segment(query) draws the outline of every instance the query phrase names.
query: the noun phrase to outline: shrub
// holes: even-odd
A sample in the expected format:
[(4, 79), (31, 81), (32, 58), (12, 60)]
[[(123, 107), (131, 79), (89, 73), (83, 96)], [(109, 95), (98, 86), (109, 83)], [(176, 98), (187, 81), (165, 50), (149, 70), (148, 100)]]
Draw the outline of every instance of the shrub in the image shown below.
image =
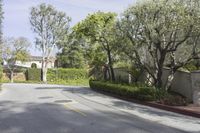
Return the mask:
[(186, 99), (182, 97), (183, 96), (169, 94), (169, 95), (160, 101), (163, 102), (163, 104), (174, 106), (183, 106), (187, 105), (187, 103)]
[(81, 86), (89, 86), (89, 79), (84, 79), (70, 80), (64, 80), (60, 79), (56, 81), (50, 81), (47, 83), (54, 84), (59, 84), (66, 85)]
[(83, 69), (77, 69), (71, 68), (67, 69), (63, 68), (60, 68), (56, 69), (49, 69), (47, 75), (47, 80), (53, 82), (53, 81), (64, 80), (74, 80), (83, 79), (87, 79), (88, 77), (88, 75), (87, 70)]
[(27, 80), (34, 81), (41, 81), (41, 69), (31, 68), (30, 67), (27, 71), (26, 76), (27, 76)]
[(37, 64), (36, 63), (32, 63), (31, 66), (31, 68), (37, 68)]
[(125, 97), (130, 98), (134, 98), (140, 100), (146, 101), (150, 101), (155, 100), (155, 96), (156, 92), (154, 88), (150, 87), (142, 87), (126, 85), (110, 83), (111, 82), (94, 81), (90, 80), (89, 84), (92, 89), (98, 90), (114, 94)]
[(173, 92), (167, 92), (163, 93), (165, 95), (161, 95), (163, 96), (159, 99), (159, 102), (166, 105), (175, 106), (184, 106), (188, 104), (187, 101), (186, 97), (183, 96), (177, 93)]

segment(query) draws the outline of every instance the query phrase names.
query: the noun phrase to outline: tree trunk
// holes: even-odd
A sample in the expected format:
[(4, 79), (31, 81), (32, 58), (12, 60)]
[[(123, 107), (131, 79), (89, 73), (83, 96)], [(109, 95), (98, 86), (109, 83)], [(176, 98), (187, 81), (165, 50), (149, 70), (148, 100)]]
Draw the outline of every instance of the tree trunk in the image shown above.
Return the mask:
[(156, 86), (158, 89), (162, 89), (164, 87), (163, 84), (162, 80), (163, 70), (163, 66), (165, 59), (166, 53), (162, 51), (160, 51), (160, 56), (157, 66), (157, 74), (156, 79), (157, 77)]
[(42, 81), (45, 83), (47, 83), (47, 72), (48, 68), (44, 67), (43, 69), (42, 67)]
[(173, 52), (170, 53), (171, 64), (170, 73), (165, 84), (165, 90), (168, 91), (168, 90), (171, 86), (172, 82), (174, 78), (175, 73), (178, 68), (174, 67), (176, 66), (175, 61), (175, 53)]
[(115, 77), (114, 70), (112, 65), (110, 65), (111, 78), (112, 81), (115, 81)]
[(46, 63), (45, 58), (43, 58), (42, 65), (42, 81), (45, 83), (47, 83), (47, 69), (48, 71), (47, 65), (47, 61)]
[(156, 87), (160, 89), (164, 86), (161, 85), (163, 84), (162, 81), (162, 68), (159, 68), (158, 71), (157, 76)]
[(13, 77), (14, 77), (14, 73), (11, 69), (10, 74), (10, 82), (13, 83), (14, 82)]
[(174, 75), (173, 71), (168, 77), (165, 85), (165, 90), (168, 91), (172, 84), (172, 82), (174, 78), (175, 73)]
[(112, 62), (111, 54), (110, 50), (107, 51), (108, 57), (109, 65), (111, 76), (111, 81), (115, 81), (115, 75)]

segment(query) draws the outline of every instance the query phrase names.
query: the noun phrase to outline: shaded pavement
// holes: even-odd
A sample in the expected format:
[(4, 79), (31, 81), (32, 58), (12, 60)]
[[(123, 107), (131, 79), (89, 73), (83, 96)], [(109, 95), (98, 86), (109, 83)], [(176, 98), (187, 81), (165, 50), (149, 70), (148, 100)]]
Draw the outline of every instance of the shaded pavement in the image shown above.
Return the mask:
[[(3, 90), (0, 94), (0, 133), (90, 133), (88, 132), (95, 133), (183, 133), (190, 132), (199, 133), (200, 131), (196, 126), (200, 125), (200, 119), (185, 116), (156, 109), (135, 104), (127, 102), (100, 94), (86, 88), (65, 86), (33, 84), (3, 84)], [(175, 122), (175, 126), (162, 122), (162, 119)], [(185, 122), (190, 126), (184, 127)]]

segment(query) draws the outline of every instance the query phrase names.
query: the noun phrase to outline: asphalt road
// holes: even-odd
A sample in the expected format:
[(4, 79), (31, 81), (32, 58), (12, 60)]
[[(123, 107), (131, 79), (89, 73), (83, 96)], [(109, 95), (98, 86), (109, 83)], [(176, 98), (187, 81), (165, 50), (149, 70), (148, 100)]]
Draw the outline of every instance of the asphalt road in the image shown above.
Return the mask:
[[(85, 88), (60, 86), (56, 85), (18, 84), (4, 84), (2, 92), (0, 94), (0, 133), (185, 133), (192, 129), (191, 132), (200, 133), (200, 130), (194, 126), (200, 126), (200, 120), (186, 117), (180, 120), (183, 125), (178, 123), (177, 119), (183, 117), (175, 114), (159, 111), (159, 118), (157, 119), (152, 119), (158, 117), (149, 117), (157, 113), (153, 110), (142, 106), (129, 103), (102, 95)], [(174, 119), (176, 120), (175, 124), (168, 124), (162, 121), (165, 117)], [(185, 120), (186, 124), (193, 124), (194, 127), (189, 126), (189, 128), (180, 128), (184, 125), (183, 120)], [(125, 108), (125, 106), (131, 107), (133, 108)], [(161, 116), (163, 119), (158, 120)], [(134, 114), (134, 111), (139, 112)]]

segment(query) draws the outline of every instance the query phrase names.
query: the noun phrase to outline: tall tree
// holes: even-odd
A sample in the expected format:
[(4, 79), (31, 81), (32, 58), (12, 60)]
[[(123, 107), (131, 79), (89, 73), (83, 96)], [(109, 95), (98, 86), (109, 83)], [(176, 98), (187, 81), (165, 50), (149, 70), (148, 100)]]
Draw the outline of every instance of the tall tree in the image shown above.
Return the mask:
[(69, 37), (67, 37), (67, 41), (62, 44), (62, 52), (58, 53), (57, 56), (57, 57), (60, 67), (67, 68), (83, 68), (85, 66), (84, 51), (82, 41), (78, 38), (77, 38), (75, 33), (73, 32), (72, 31), (69, 35)]
[(29, 53), (28, 49), (30, 45), (30, 43), (26, 38), (22, 37), (16, 39), (14, 38), (8, 38), (4, 40), (3, 44), (2, 53), (3, 51), (3, 56), (2, 56), (5, 63), (7, 67), (10, 72), (10, 81), (13, 82), (13, 76), (14, 72), (17, 68), (16, 61), (20, 61), (22, 62), (27, 61), (29, 57)]
[[(119, 24), (119, 28), (123, 31), (123, 36), (128, 38), (130, 43), (127, 43), (125, 49), (126, 53), (148, 72), (153, 79), (153, 84), (158, 88), (162, 88), (164, 84), (162, 81), (163, 67), (167, 65), (170, 69), (171, 74), (169, 75), (168, 80), (166, 84), (166, 89), (169, 87), (176, 71), (181, 67), (198, 57), (199, 53), (199, 43), (198, 43), (200, 35), (199, 32), (200, 24), (199, 17), (199, 8), (195, 7), (198, 5), (193, 3), (195, 0), (190, 1), (172, 0), (150, 0), (139, 3), (136, 5), (132, 6), (125, 11)], [(187, 50), (187, 54), (183, 53)]]
[(86, 37), (87, 37), (91, 44), (96, 44), (100, 46), (103, 51), (105, 51), (107, 58), (112, 82), (113, 81), (115, 81), (115, 76), (113, 68), (113, 55), (112, 55), (114, 43), (115, 43), (115, 29), (116, 15), (115, 13), (107, 12), (109, 13), (100, 12), (100, 11), (93, 14), (87, 16), (86, 19), (79, 23), (76, 27), (76, 32), (77, 32)]
[(44, 4), (40, 4), (40, 5), (36, 7), (32, 7), (31, 11), (30, 22), (33, 30), (36, 35), (37, 35), (36, 40), (36, 45), (42, 52), (42, 80), (43, 82), (47, 82), (46, 73), (47, 75), (48, 67), (47, 69), (50, 56), (52, 56), (52, 53), (59, 44), (62, 44), (62, 41), (65, 40), (64, 38), (68, 32), (70, 19), (64, 12), (57, 11), (53, 6)]

